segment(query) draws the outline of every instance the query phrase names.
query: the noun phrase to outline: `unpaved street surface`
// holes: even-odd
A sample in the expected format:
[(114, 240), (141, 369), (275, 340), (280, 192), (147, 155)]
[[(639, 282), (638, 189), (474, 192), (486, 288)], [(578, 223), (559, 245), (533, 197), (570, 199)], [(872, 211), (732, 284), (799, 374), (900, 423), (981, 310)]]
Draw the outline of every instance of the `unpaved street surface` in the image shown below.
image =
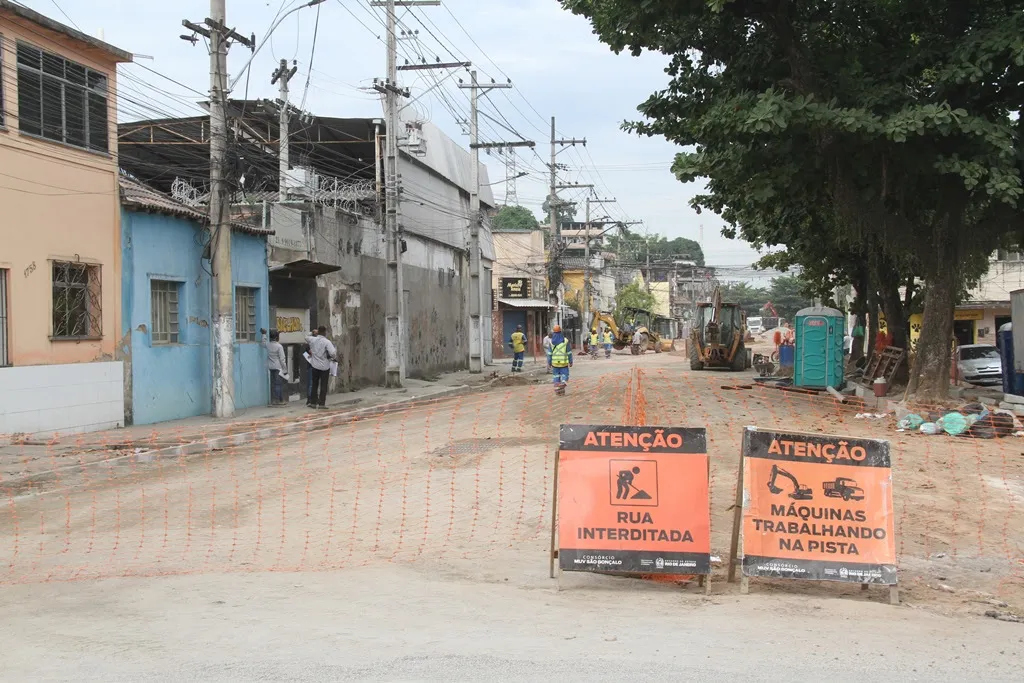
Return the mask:
[[(824, 399), (754, 388), (728, 373), (693, 373), (675, 353), (577, 362), (568, 397), (556, 398), (548, 385), (519, 381), (491, 391), (435, 401), (317, 431), (178, 458), (126, 458), (66, 475), (38, 492), (7, 488), (0, 507), (1, 674), (12, 681), (28, 678), (138, 680), (154, 675), (165, 680), (550, 678), (616, 680), (691, 677), (709, 681), (741, 673), (755, 680), (862, 680), (888, 674), (907, 679), (1018, 680), (1024, 625), (984, 617), (986, 611), (1021, 615), (1024, 601), (1024, 442), (1014, 438), (986, 441), (898, 434), (887, 420), (854, 419), (854, 412)], [(616, 423), (639, 418), (649, 423), (707, 427), (712, 479), (712, 550), (724, 560), (716, 568), (711, 599), (691, 587), (593, 575), (565, 575), (560, 594), (546, 576), (553, 466), (559, 423)], [(724, 580), (742, 427), (748, 426), (893, 439), (896, 533), (904, 606), (890, 607), (885, 592), (835, 584), (753, 581), (750, 596), (742, 596)]]

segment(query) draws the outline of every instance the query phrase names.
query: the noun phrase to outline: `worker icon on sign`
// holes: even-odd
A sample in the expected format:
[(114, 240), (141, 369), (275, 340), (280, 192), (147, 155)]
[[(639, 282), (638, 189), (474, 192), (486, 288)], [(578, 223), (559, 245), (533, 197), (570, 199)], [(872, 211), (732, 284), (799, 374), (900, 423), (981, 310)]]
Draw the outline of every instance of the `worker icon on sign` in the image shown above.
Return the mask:
[[(651, 500), (651, 496), (645, 491), (638, 488), (633, 484), (634, 476), (640, 474), (640, 469), (637, 465), (630, 470), (621, 470), (618, 474), (618, 488), (616, 498), (620, 500), (634, 499), (637, 500)], [(630, 495), (630, 489), (635, 489), (636, 493)]]
[(610, 504), (615, 505), (656, 507), (658, 503), (657, 462), (648, 460), (609, 460)]
[(623, 500), (630, 498), (630, 493), (635, 475), (640, 473), (640, 467), (633, 467), (632, 470), (623, 470), (619, 471), (618, 475), (616, 499)]

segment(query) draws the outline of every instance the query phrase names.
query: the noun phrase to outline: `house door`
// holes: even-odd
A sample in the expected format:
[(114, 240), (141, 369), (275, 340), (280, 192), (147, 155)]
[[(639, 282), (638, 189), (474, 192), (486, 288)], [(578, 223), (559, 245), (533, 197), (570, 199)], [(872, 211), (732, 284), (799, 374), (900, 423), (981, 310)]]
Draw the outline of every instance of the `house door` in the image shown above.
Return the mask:
[(525, 334), (527, 328), (526, 321), (526, 311), (505, 309), (503, 312), (503, 337), (501, 341), (502, 348), (507, 350), (508, 357), (512, 354), (511, 349), (508, 345), (512, 333), (516, 331), (516, 327), (521, 325)]
[(954, 322), (954, 336), (957, 340), (957, 344), (961, 346), (975, 343), (975, 321), (971, 320), (959, 320)]

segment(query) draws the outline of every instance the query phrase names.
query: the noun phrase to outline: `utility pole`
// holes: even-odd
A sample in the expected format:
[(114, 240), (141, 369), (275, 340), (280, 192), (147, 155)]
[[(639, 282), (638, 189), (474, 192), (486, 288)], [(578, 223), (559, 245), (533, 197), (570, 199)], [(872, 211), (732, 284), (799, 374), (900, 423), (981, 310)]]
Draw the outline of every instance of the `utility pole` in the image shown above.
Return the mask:
[(470, 204), (470, 288), (469, 301), (470, 333), (470, 373), (479, 373), (483, 371), (484, 330), (482, 328), (482, 315), (484, 307), (484, 293), (479, 232), (482, 220), (480, 205), (479, 149), (509, 149), (517, 147), (532, 147), (536, 144), (531, 141), (484, 143), (479, 143), (479, 96), (495, 89), (507, 89), (512, 87), (511, 83), (498, 84), (494, 83), (482, 85), (478, 83), (476, 70), (471, 70), (471, 84), (459, 84), (460, 88), (470, 90), (471, 111), (470, 128), (472, 164), (471, 173)]
[[(439, 6), (440, 0), (375, 0), (370, 3), (371, 7), (382, 7), (387, 10), (386, 31), (387, 72), (384, 82), (374, 79), (373, 88), (385, 95), (386, 134), (385, 155), (385, 223), (387, 270), (385, 313), (385, 385), (393, 388), (402, 387), (405, 376), (404, 340), (403, 328), (405, 319), (403, 276), (401, 262), (403, 244), (399, 222), (400, 208), (398, 141), (400, 123), (398, 97), (409, 97), (409, 91), (398, 86), (397, 46), (398, 42), (396, 7)], [(415, 64), (414, 68), (426, 68)]]
[(591, 298), (590, 271), (591, 267), (590, 263), (591, 259), (590, 253), (591, 227), (591, 204), (615, 203), (617, 200), (613, 198), (605, 199), (592, 199), (589, 194), (586, 199), (585, 222), (585, 251), (584, 274), (584, 291), (583, 314), (585, 329), (590, 329), (590, 302)]
[(279, 202), (287, 201), (287, 175), (290, 166), (289, 157), (289, 123), (290, 119), (289, 102), (289, 82), (298, 70), (293, 59), (293, 65), (289, 70), (286, 59), (281, 59), (279, 67), (272, 74), (271, 84), (279, 84), (279, 90), (280, 107), (279, 122)]
[[(557, 178), (558, 167), (556, 159), (560, 147), (574, 146), (578, 144), (586, 146), (587, 142), (585, 138), (581, 139), (556, 139), (555, 116), (551, 118), (550, 162), (550, 188), (549, 209), (552, 235), (556, 241), (561, 232), (557, 216), (557, 210), (560, 206), (557, 196), (558, 185)], [(593, 187), (581, 185), (577, 187)]]
[[(214, 417), (231, 418), (234, 414), (233, 349), (235, 328), (231, 260), (231, 230), (228, 218), (229, 199), (226, 185), (227, 123), (227, 54), (230, 41), (241, 43), (251, 50), (255, 50), (255, 37), (246, 38), (227, 26), (225, 0), (210, 0), (210, 16), (201, 25), (185, 20), (181, 23), (186, 27), (210, 40), (210, 182), (209, 221), (212, 232), (211, 253), (214, 304), (213, 323), (214, 366), (212, 386)], [(194, 43), (195, 35), (181, 37)]]

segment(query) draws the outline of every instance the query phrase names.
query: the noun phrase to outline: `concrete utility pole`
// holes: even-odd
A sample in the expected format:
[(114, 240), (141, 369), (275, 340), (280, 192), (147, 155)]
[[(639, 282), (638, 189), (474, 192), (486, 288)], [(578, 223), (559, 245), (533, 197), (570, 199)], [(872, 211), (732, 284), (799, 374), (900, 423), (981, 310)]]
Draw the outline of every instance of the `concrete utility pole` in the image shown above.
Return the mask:
[(279, 67), (272, 74), (271, 84), (279, 84), (279, 97), (281, 104), (279, 119), (279, 202), (287, 201), (287, 175), (290, 166), (289, 159), (289, 124), (290, 120), (289, 101), (289, 82), (298, 70), (293, 59), (293, 65), (289, 70), (286, 59), (281, 59)]
[(496, 148), (501, 149), (527, 146), (532, 148), (536, 144), (530, 141), (490, 143), (480, 144), (479, 139), (479, 96), (495, 89), (507, 89), (512, 87), (511, 83), (499, 84), (495, 83), (480, 85), (477, 80), (477, 72), (472, 70), (470, 84), (459, 84), (459, 88), (470, 89), (471, 110), (470, 129), (472, 160), (470, 198), (470, 287), (469, 302), (470, 332), (470, 373), (479, 373), (483, 371), (484, 330), (482, 328), (482, 315), (484, 308), (484, 284), (482, 278), (482, 267), (479, 231), (482, 221), (480, 202), (479, 152), (481, 148)]
[(590, 263), (591, 259), (590, 251), (591, 229), (591, 204), (615, 203), (617, 200), (613, 198), (605, 199), (593, 199), (588, 195), (586, 199), (585, 224), (585, 247), (584, 280), (583, 321), (586, 329), (590, 329), (590, 302), (591, 296), (590, 273), (591, 267)]
[[(398, 87), (397, 74), (400, 69), (397, 63), (397, 47), (398, 43), (396, 7), (439, 6), (441, 0), (373, 0), (370, 7), (384, 7), (387, 13), (386, 30), (387, 73), (383, 84), (375, 78), (373, 87), (385, 96), (386, 140), (385, 149), (385, 224), (387, 271), (385, 317), (385, 354), (386, 358), (385, 381), (387, 387), (401, 387), (405, 378), (404, 327), (405, 322), (404, 291), (401, 257), (403, 250), (400, 222), (400, 182), (398, 148), (400, 122), (398, 97), (409, 97), (409, 90)], [(427, 66), (415, 65), (420, 68)]]
[[(239, 42), (252, 50), (256, 47), (254, 38), (246, 38), (227, 26), (225, 0), (211, 0), (209, 17), (201, 25), (185, 20), (181, 23), (186, 27), (210, 40), (210, 183), (209, 220), (212, 232), (211, 253), (214, 304), (213, 325), (214, 366), (212, 387), (214, 416), (228, 418), (234, 416), (233, 350), (235, 326), (231, 260), (231, 232), (228, 211), (230, 202), (226, 184), (227, 124), (227, 54), (230, 41)], [(195, 35), (181, 37), (194, 43)]]
[[(551, 120), (550, 161), (550, 183), (549, 208), (552, 238), (556, 241), (560, 234), (560, 226), (558, 220), (558, 209), (560, 205), (557, 195), (558, 186), (557, 175), (558, 166), (556, 159), (560, 147), (574, 146), (578, 144), (586, 146), (587, 142), (585, 138), (580, 140), (574, 139), (556, 139), (555, 116)], [(577, 187), (593, 187), (581, 185)]]

